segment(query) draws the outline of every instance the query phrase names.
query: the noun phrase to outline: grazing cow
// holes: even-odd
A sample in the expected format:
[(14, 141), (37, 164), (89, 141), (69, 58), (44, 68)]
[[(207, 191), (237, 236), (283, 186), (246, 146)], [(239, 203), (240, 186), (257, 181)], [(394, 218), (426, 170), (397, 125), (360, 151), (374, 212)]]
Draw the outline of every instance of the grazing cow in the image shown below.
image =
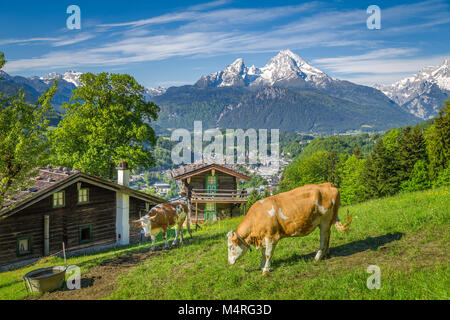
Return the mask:
[(270, 260), (277, 242), (281, 239), (287, 237), (305, 236), (309, 234), (319, 225), (320, 231), (320, 247), (314, 260), (322, 259), (327, 253), (329, 244), (330, 228), (333, 223), (339, 232), (347, 230), (352, 218), (347, 214), (346, 224), (342, 225), (338, 217), (338, 211), (340, 203), (340, 197), (338, 189), (330, 182), (317, 185), (307, 185), (257, 201), (250, 209), (236, 231), (231, 231), (227, 234), (228, 240), (228, 264), (234, 264), (253, 244), (257, 249), (262, 247), (262, 259), (260, 267), (264, 275), (270, 273)]
[(167, 229), (168, 229), (176, 225), (175, 234), (175, 238), (172, 245), (176, 244), (179, 233), (180, 235), (180, 245), (183, 241), (183, 225), (186, 219), (188, 231), (192, 239), (192, 234), (190, 228), (190, 207), (187, 203), (179, 201), (180, 202), (164, 203), (160, 204), (154, 207), (144, 216), (137, 220), (136, 220), (144, 230), (146, 237), (151, 237), (152, 241), (152, 245), (151, 249), (155, 250), (155, 238), (162, 230), (165, 243), (165, 248), (169, 247), (167, 239)]

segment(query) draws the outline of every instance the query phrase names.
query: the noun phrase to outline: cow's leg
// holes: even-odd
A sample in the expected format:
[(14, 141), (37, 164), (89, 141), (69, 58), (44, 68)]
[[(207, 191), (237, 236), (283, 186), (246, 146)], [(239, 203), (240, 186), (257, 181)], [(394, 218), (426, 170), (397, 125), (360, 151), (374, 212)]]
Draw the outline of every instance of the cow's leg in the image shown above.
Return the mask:
[(163, 231), (163, 235), (165, 243), (164, 249), (165, 247), (166, 249), (170, 247), (169, 246), (167, 238), (167, 229), (164, 229)]
[(175, 237), (172, 243), (172, 246), (175, 246), (176, 245), (179, 231), (179, 227), (177, 226), (176, 225), (175, 232)]
[(266, 252), (265, 247), (260, 248), (262, 249), (262, 256), (261, 263), (259, 268), (262, 269), (265, 267), (266, 261)]
[(180, 235), (180, 246), (183, 242), (183, 224), (182, 222), (179, 226), (179, 230), (178, 231)]
[(155, 250), (155, 245), (156, 237), (153, 235), (151, 235), (151, 239), (152, 243), (151, 250)]
[(270, 259), (272, 258), (273, 252), (275, 248), (276, 244), (276, 242), (271, 242), (269, 238), (265, 238), (265, 264), (262, 270), (263, 274), (264, 275), (268, 275), (270, 272), (270, 265), (271, 267)]
[(324, 258), (327, 253), (329, 244), (329, 239), (331, 231), (330, 219), (327, 219), (320, 222), (320, 247), (315, 257), (315, 260), (319, 260), (323, 258)]

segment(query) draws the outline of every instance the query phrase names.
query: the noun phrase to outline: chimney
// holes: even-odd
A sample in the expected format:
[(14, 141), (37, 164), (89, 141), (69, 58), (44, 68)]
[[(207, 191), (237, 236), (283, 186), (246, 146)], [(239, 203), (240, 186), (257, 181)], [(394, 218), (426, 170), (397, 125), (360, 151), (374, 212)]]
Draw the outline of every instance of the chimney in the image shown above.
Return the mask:
[[(116, 193), (116, 239), (117, 243), (121, 245), (125, 245), (129, 244), (129, 235), (130, 231), (129, 224), (129, 196), (126, 192), (126, 190), (117, 190)], [(118, 184), (123, 185), (121, 186), (129, 187), (129, 170), (127, 162), (121, 162), (117, 168), (118, 172)]]
[(129, 177), (130, 171), (128, 167), (128, 163), (124, 161), (122, 162), (120, 162), (118, 169), (117, 167), (118, 173), (118, 184), (128, 187), (129, 187)]

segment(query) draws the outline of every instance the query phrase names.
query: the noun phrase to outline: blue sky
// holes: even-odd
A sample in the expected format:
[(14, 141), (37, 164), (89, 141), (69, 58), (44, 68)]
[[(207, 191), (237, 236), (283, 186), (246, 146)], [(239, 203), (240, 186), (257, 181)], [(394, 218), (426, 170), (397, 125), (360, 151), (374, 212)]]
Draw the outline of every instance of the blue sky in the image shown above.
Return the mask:
[[(203, 75), (222, 69), (237, 58), (243, 57), (246, 65), (262, 67), (280, 50), (289, 49), (333, 77), (364, 84), (382, 83), (389, 84), (406, 76), (415, 73), (424, 66), (437, 65), (450, 56), (450, 5), (448, 0), (414, 1), (267, 1), (263, 0), (251, 1), (215, 0), (209, 1), (113, 1), (56, 0), (52, 1), (9, 1), (0, 3), (0, 51), (4, 52), (8, 61), (4, 70), (10, 74), (27, 76), (72, 70), (87, 72), (111, 72), (132, 74), (141, 84), (150, 87), (192, 84)], [(66, 29), (67, 6), (77, 4), (81, 9), (81, 30)], [(369, 14), (365, 11), (369, 5), (378, 5), (381, 9), (381, 30), (370, 30), (365, 26)]]

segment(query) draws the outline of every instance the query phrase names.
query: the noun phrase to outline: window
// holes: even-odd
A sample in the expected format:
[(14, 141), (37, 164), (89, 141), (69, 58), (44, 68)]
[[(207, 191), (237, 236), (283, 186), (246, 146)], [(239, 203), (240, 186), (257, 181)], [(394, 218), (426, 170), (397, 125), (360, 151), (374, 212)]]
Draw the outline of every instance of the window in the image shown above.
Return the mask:
[(84, 226), (79, 228), (79, 242), (80, 244), (87, 243), (92, 241), (92, 226)]
[(65, 193), (66, 192), (62, 191), (53, 194), (53, 206), (54, 208), (63, 207), (65, 206)]
[(17, 241), (17, 255), (20, 256), (31, 254), (32, 254), (33, 250), (32, 249), (32, 237), (22, 237), (24, 238), (19, 238)]
[(85, 203), (89, 202), (89, 189), (87, 188), (82, 188), (84, 189), (79, 189), (78, 194), (78, 203)]

